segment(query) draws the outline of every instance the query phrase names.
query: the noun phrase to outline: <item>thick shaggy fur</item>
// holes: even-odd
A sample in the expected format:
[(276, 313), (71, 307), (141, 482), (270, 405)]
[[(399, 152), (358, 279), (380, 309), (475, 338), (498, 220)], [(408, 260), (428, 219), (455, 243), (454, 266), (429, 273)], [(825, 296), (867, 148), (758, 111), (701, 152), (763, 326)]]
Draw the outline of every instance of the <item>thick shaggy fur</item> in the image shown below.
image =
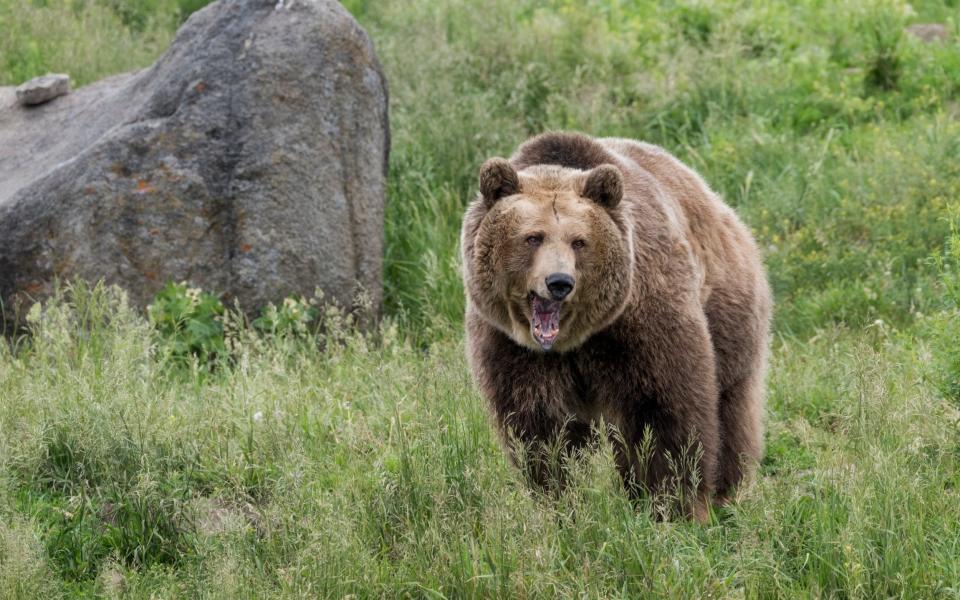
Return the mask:
[[(588, 442), (591, 423), (601, 418), (618, 430), (618, 463), (628, 490), (679, 493), (686, 513), (702, 519), (710, 496), (723, 502), (761, 457), (763, 397), (771, 298), (758, 250), (747, 228), (696, 173), (659, 147), (624, 139), (597, 139), (578, 134), (548, 133), (525, 142), (509, 161), (494, 158), (482, 169), (481, 194), (468, 208), (462, 230), (464, 277), (468, 300), (466, 320), (469, 358), (476, 382), (492, 411), (497, 426), (515, 461), (517, 440), (530, 450), (522, 465), (536, 483), (552, 482), (536, 449), (564, 445), (573, 449)], [(563, 303), (559, 338), (552, 350), (544, 351), (532, 336), (528, 293), (546, 294), (540, 283), (545, 269), (566, 268), (577, 281), (573, 292)], [(531, 227), (540, 232), (541, 242), (530, 236)]]

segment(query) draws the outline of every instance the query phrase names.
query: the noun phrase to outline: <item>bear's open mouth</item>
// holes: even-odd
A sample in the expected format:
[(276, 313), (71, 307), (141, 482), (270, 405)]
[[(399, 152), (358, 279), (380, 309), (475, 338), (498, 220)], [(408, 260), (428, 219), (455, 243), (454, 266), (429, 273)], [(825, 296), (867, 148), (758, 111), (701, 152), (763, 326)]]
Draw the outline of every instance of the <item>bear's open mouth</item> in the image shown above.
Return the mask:
[(559, 334), (561, 302), (544, 299), (535, 293), (531, 292), (530, 297), (532, 313), (531, 324), (532, 335), (544, 350), (550, 350)]

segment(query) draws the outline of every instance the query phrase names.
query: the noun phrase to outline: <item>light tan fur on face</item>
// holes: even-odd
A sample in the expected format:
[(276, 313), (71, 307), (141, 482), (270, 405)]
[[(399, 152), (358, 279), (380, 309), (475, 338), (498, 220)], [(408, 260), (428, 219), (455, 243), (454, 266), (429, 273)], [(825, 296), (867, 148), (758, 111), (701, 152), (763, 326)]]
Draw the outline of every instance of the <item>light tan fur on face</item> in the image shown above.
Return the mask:
[[(574, 277), (574, 288), (562, 303), (560, 333), (553, 348), (560, 353), (577, 347), (596, 331), (615, 318), (629, 297), (632, 253), (630, 239), (615, 224), (609, 209), (582, 195), (590, 172), (549, 166), (535, 166), (518, 173), (519, 191), (494, 201), (488, 212), (476, 226), (477, 235), (463, 241), (470, 250), (472, 275), (476, 284), (467, 287), (471, 300), (489, 320), (519, 344), (538, 351), (543, 350), (530, 332), (532, 315), (530, 293), (534, 292), (542, 298), (551, 298), (545, 280), (550, 274), (563, 273)], [(543, 239), (538, 245), (530, 243), (531, 236)], [(498, 162), (496, 170), (504, 168)], [(479, 247), (472, 247), (475, 240)]]
[[(538, 191), (535, 195), (523, 196), (515, 202), (512, 210), (516, 212), (526, 234), (525, 238), (536, 236), (542, 238), (540, 245), (534, 248), (533, 262), (527, 278), (527, 289), (547, 299), (550, 295), (545, 282), (547, 276), (556, 273), (570, 274), (577, 281), (577, 251), (574, 247), (575, 241), (585, 243), (591, 232), (588, 215), (590, 208), (586, 202), (571, 191), (549, 192)], [(573, 303), (578, 291), (575, 283), (573, 292), (567, 297), (566, 302)]]

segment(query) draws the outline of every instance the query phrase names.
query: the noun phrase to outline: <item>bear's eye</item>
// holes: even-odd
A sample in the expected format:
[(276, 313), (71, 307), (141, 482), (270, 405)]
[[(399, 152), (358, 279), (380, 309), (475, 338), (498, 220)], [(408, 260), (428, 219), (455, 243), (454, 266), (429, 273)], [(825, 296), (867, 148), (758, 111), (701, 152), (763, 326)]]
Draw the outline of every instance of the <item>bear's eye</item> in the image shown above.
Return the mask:
[(534, 235), (531, 235), (526, 238), (527, 243), (532, 246), (538, 246), (542, 244), (543, 240), (543, 236), (538, 234)]
[(577, 239), (572, 242), (572, 247), (575, 249), (581, 249), (586, 246), (586, 242), (581, 239)]

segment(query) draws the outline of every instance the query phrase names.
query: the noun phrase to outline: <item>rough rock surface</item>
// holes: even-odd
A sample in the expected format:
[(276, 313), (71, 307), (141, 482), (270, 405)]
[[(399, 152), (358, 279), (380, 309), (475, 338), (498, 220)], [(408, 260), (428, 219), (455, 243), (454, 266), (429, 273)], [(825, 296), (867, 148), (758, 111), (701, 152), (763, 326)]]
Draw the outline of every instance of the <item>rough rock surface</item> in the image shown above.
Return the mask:
[(65, 74), (50, 74), (34, 78), (18, 86), (15, 91), (18, 102), (22, 105), (37, 105), (69, 93), (70, 89), (70, 77)]
[(54, 278), (104, 279), (127, 289), (133, 301), (143, 306), (167, 280), (189, 281), (252, 310), (290, 294), (311, 295), (316, 287), (348, 307), (361, 289), (368, 292), (375, 307), (380, 307), (385, 179), (389, 141), (386, 82), (368, 36), (335, 0), (221, 0), (194, 14), (180, 30), (169, 50), (150, 68), (102, 80), (49, 103), (30, 108), (17, 106), (13, 88), (0, 88), (0, 296), (8, 315), (51, 292)]

